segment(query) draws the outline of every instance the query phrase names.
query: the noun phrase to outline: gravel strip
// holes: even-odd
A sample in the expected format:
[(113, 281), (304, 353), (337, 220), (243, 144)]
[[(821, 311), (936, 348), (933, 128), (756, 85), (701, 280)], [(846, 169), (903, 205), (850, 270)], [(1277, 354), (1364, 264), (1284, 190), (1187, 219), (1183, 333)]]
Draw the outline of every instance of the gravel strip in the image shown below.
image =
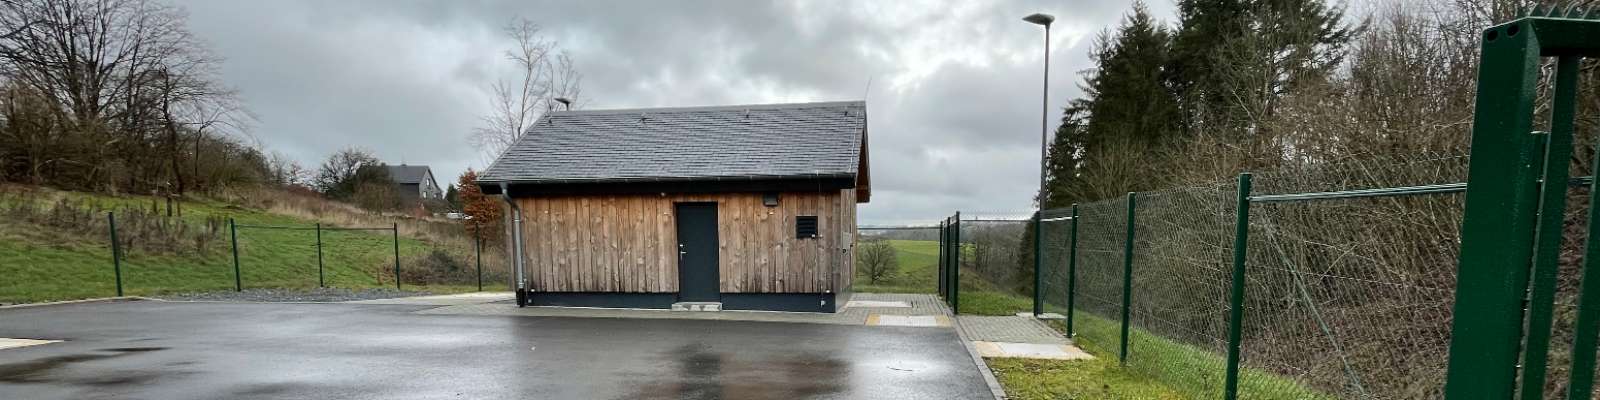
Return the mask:
[(392, 289), (363, 289), (320, 288), (316, 289), (248, 289), (241, 292), (227, 291), (187, 293), (172, 294), (154, 297), (160, 299), (178, 301), (223, 301), (246, 302), (337, 302), (363, 300), (371, 300), (430, 295), (433, 293), (420, 291), (399, 291)]

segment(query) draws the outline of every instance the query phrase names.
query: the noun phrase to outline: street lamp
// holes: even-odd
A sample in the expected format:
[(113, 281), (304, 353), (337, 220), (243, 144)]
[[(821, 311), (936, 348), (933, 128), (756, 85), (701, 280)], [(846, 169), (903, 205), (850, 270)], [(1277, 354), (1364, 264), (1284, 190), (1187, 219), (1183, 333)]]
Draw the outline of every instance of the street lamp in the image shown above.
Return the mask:
[(1050, 26), (1055, 19), (1052, 15), (1040, 13), (1036, 13), (1023, 18), (1024, 21), (1043, 26), (1045, 30), (1044, 63), (1044, 84), (1041, 108), (1041, 154), (1038, 201), (1040, 209), (1043, 209), (1046, 189), (1045, 185), (1047, 170), (1046, 158), (1048, 142), (1048, 82)]
[(1033, 231), (1034, 258), (1032, 315), (1037, 319), (1043, 314), (1042, 271), (1042, 213), (1045, 207), (1047, 166), (1048, 126), (1048, 104), (1049, 28), (1054, 19), (1050, 14), (1036, 13), (1023, 18), (1027, 22), (1043, 26), (1045, 30), (1044, 63), (1044, 84), (1041, 108), (1041, 134), (1039, 190), (1037, 198), (1038, 210), (1033, 217)]

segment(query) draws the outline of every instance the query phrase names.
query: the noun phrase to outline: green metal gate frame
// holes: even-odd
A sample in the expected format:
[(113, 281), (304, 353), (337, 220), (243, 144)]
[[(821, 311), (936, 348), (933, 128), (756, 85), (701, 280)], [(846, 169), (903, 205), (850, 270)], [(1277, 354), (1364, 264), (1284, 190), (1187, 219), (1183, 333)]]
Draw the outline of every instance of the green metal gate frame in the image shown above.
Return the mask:
[(940, 223), (939, 272), (939, 293), (954, 314), (959, 314), (959, 273), (962, 247), (960, 243), (960, 211)]
[[(1445, 395), (1447, 400), (1512, 398), (1522, 375), (1521, 399), (1541, 399), (1543, 395), (1560, 240), (1574, 121), (1579, 60), (1600, 54), (1600, 9), (1583, 12), (1575, 8), (1534, 9), (1530, 16), (1487, 29), (1483, 36), (1468, 186), (1463, 224)], [(1569, 399), (1590, 398), (1597, 329), (1600, 325), (1600, 291), (1595, 291), (1600, 272), (1595, 236), (1589, 235), (1585, 263)], [(1557, 58), (1551, 130), (1547, 135), (1532, 132), (1542, 57)], [(1600, 213), (1589, 213), (1590, 233), (1600, 222)], [(1596, 203), (1591, 182), (1591, 207)]]

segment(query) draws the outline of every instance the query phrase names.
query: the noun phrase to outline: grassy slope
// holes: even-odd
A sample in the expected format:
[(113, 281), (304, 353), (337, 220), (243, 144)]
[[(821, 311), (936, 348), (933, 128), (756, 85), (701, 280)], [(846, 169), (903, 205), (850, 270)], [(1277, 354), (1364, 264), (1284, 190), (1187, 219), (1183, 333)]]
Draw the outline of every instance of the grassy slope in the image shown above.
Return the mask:
[[(0, 220), (0, 277), (0, 303), (33, 302), (110, 296), (115, 294), (115, 276), (107, 237), (57, 233), (52, 229), (12, 220)], [(176, 254), (162, 254), (126, 249), (122, 270), (125, 294), (136, 295), (233, 289), (234, 277), (225, 227), (220, 238), (204, 255), (189, 248)], [(241, 278), (245, 287), (308, 288), (317, 286), (316, 241), (314, 231), (276, 230), (243, 228), (238, 232)], [(393, 279), (379, 275), (393, 264), (394, 244), (390, 231), (323, 231), (326, 282), (328, 286), (353, 288), (393, 286)], [(200, 224), (210, 217), (234, 217), (239, 225), (290, 225), (310, 227), (314, 221), (243, 208), (222, 202), (185, 201), (183, 221)], [(62, 192), (70, 201), (92, 203), (108, 209), (149, 206), (151, 198), (136, 196), (118, 197)], [(401, 256), (411, 256), (427, 252), (430, 245), (416, 239), (400, 237)], [(429, 291), (461, 291), (465, 286), (434, 286)]]
[(990, 358), (985, 361), (995, 373), (1010, 398), (1019, 400), (1048, 399), (1148, 399), (1154, 400), (1184, 399), (1188, 398), (1149, 378), (1134, 375), (1119, 367), (1114, 359), (1101, 357), (1091, 360), (1066, 361), (1011, 358)]

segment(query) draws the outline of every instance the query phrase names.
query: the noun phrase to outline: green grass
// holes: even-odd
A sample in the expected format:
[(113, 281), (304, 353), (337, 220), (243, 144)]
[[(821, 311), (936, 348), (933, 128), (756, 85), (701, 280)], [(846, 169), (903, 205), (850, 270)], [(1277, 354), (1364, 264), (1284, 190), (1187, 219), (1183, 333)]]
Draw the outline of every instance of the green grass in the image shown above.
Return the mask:
[[(1225, 376), (1226, 359), (1224, 355), (1199, 347), (1171, 340), (1138, 327), (1130, 327), (1129, 361), (1126, 367), (1133, 374), (1160, 382), (1194, 398), (1210, 398), (1220, 395)], [(1335, 397), (1304, 387), (1290, 379), (1247, 367), (1240, 370), (1239, 390), (1241, 399), (1334, 399)], [(1075, 343), (1097, 357), (1117, 359), (1119, 350), (1120, 322), (1081, 311), (1074, 312)], [(1065, 331), (1064, 322), (1054, 322), (1053, 327)]]
[(1154, 400), (1185, 399), (1189, 398), (1152, 379), (1135, 375), (1119, 367), (1115, 360), (1102, 357), (1090, 360), (1045, 360), (1010, 358), (990, 358), (985, 360), (1004, 388), (1009, 398), (1023, 400), (1042, 399), (1149, 399)]
[[(1119, 322), (1079, 310), (1074, 313), (1075, 344), (1097, 357), (1096, 361), (1023, 361), (995, 358), (991, 365), (1009, 393), (1018, 398), (1054, 398), (1205, 399), (1219, 397), (1225, 375), (1225, 357), (1217, 352), (1165, 338), (1138, 327), (1130, 327), (1129, 361), (1127, 366), (1118, 366), (1121, 327)], [(959, 300), (961, 313), (972, 315), (1011, 315), (1031, 308), (1031, 299), (993, 290), (982, 280), (964, 276)], [(1331, 399), (1335, 397), (1304, 387), (1290, 379), (1250, 368), (1242, 368), (1239, 389), (1241, 399)], [(1064, 321), (1052, 321), (1053, 328), (1065, 332)]]
[[(874, 284), (858, 268), (853, 287), (854, 292), (875, 293), (937, 293), (939, 243), (934, 241), (890, 240), (899, 261), (899, 270), (894, 274)], [(962, 314), (983, 315), (1010, 315), (1032, 309), (1031, 299), (1008, 294), (997, 290), (994, 286), (970, 273), (962, 273), (959, 310)]]
[(890, 240), (891, 245), (896, 249), (899, 268), (896, 273), (873, 284), (859, 269), (853, 283), (854, 292), (879, 293), (937, 293), (939, 242), (932, 241)]
[[(9, 218), (0, 221), (0, 277), (0, 303), (38, 302), (112, 296), (117, 293), (109, 239), (103, 235), (74, 234)], [(190, 247), (173, 253), (125, 249), (122, 267), (123, 284), (126, 295), (154, 295), (183, 292), (233, 290), (234, 274), (226, 226), (204, 254)], [(245, 288), (313, 288), (319, 285), (315, 231), (240, 228), (238, 234), (241, 280)], [(327, 286), (347, 288), (393, 287), (393, 279), (383, 274), (394, 266), (395, 244), (391, 231), (323, 231), (324, 274)], [(208, 200), (184, 201), (182, 221), (201, 225), (209, 218), (235, 218), (239, 225), (273, 225), (312, 226), (313, 221)], [(75, 204), (94, 204), (107, 209), (150, 206), (150, 198), (137, 196), (118, 197), (70, 192), (51, 192), (63, 195)], [(402, 236), (399, 243), (402, 260), (419, 256), (433, 249), (429, 243)], [(465, 281), (462, 285), (406, 286), (408, 290), (447, 292), (467, 290)], [(0, 201), (27, 201), (14, 197)]]

